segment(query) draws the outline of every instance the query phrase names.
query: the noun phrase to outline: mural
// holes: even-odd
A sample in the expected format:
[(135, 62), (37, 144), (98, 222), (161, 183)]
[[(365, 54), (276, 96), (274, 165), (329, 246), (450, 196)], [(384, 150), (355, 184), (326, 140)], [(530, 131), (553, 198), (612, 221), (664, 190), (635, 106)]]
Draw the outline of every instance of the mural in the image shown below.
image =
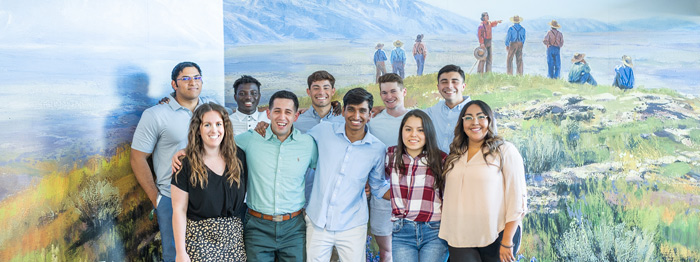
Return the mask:
[[(696, 36), (700, 31), (700, 5), (692, 0), (662, 4), (655, 1), (594, 0), (583, 3), (546, 1), (522, 2), (504, 0), (483, 2), (398, 0), (300, 1), (251, 1), (224, 1), (226, 104), (235, 109), (232, 85), (234, 80), (244, 74), (254, 76), (262, 82), (262, 104), (277, 89), (288, 89), (301, 95), (304, 106), (309, 106), (309, 100), (305, 98), (306, 78), (313, 71), (325, 69), (336, 76), (337, 100), (351, 87), (361, 86), (378, 95), (372, 56), (378, 43), (384, 44), (383, 50), (389, 55), (396, 40), (402, 41), (409, 54), (417, 35), (421, 33), (428, 52), (423, 76), (418, 76), (416, 61), (408, 54), (405, 68), (408, 106), (427, 108), (440, 100), (435, 88), (437, 70), (447, 64), (457, 64), (469, 72), (466, 93), (474, 99), (484, 100), (496, 108), (501, 134), (517, 145), (525, 159), (531, 211), (524, 220), (524, 234), (520, 260), (527, 261), (696, 261), (700, 259), (700, 121), (700, 78), (700, 48)], [(506, 50), (504, 40), (512, 16), (524, 18), (521, 24), (527, 31), (523, 54), (524, 76), (506, 76)], [(493, 73), (476, 75), (474, 49), (478, 47), (477, 30), (480, 14), (489, 11), (491, 21), (502, 20), (493, 30)], [(558, 20), (565, 40), (561, 50), (562, 80), (547, 79), (546, 48), (542, 42), (552, 20)], [(572, 65), (570, 61), (576, 53), (583, 53), (599, 86), (567, 83), (566, 78)], [(627, 92), (611, 86), (622, 55), (629, 55), (634, 62), (635, 87)], [(375, 244), (368, 242), (373, 253), (368, 254), (368, 261), (378, 261)], [(393, 70), (387, 60), (387, 72)]]
[(155, 221), (149, 219), (151, 207), (131, 172), (129, 161), (129, 143), (142, 111), (170, 92), (170, 71), (178, 62), (192, 60), (200, 64), (206, 80), (202, 94), (223, 100), (223, 42), (221, 38), (221, 2), (213, 1), (192, 6), (186, 1), (167, 0), (163, 1), (111, 1), (3, 2), (0, 8), (0, 77), (5, 80), (0, 85), (0, 96), (4, 101), (0, 107), (4, 115), (0, 120), (0, 209), (0, 261), (152, 261), (158, 259), (160, 246)]

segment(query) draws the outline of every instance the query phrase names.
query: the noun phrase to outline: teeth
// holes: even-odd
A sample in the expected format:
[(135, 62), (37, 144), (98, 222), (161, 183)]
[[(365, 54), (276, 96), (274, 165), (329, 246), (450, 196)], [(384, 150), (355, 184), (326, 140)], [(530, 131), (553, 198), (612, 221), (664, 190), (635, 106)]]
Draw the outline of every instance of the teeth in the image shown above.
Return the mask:
[(244, 105), (247, 106), (252, 106), (252, 103), (250, 102), (245, 102)]
[(282, 126), (283, 126), (283, 127), (287, 125), (287, 123), (277, 123), (277, 125)]
[(215, 135), (213, 136), (209, 136), (209, 138), (214, 139), (218, 138), (219, 136), (220, 135)]

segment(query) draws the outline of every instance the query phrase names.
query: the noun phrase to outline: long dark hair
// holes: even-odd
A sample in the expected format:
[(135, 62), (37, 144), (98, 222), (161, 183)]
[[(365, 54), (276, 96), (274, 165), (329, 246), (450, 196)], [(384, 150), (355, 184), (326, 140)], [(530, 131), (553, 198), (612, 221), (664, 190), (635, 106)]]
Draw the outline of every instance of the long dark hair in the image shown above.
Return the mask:
[(450, 145), (450, 152), (445, 161), (445, 167), (443, 171), (443, 176), (445, 175), (454, 168), (454, 164), (462, 155), (467, 154), (469, 139), (464, 131), (464, 122), (461, 117), (465, 116), (467, 108), (473, 105), (478, 105), (489, 121), (487, 133), (481, 146), (482, 151), (487, 151), (483, 153), (484, 160), (487, 156), (499, 154), (500, 157), (500, 147), (504, 142), (502, 137), (498, 136), (497, 131), (496, 120), (492, 110), (486, 103), (480, 100), (472, 100), (464, 106), (460, 113), (460, 117), (457, 121), (454, 131), (455, 136), (453, 141)]
[(432, 121), (426, 113), (419, 109), (415, 109), (408, 112), (403, 118), (400, 127), (397, 146), (394, 155), (394, 164), (393, 168), (399, 169), (399, 178), (407, 174), (407, 170), (403, 161), (403, 154), (407, 153), (403, 140), (403, 136), (402, 132), (407, 119), (411, 117), (416, 117), (422, 120), (423, 132), (425, 136), (425, 143), (422, 153), (426, 154), (427, 165), (435, 177), (435, 181), (434, 188), (442, 192), (444, 188), (444, 180), (442, 175), (443, 164), (442, 151), (438, 148), (435, 129)]
[(240, 188), (240, 177), (242, 170), (242, 164), (240, 160), (237, 156), (237, 148), (234, 139), (232, 124), (229, 118), (228, 113), (224, 107), (213, 102), (209, 102), (201, 105), (195, 110), (191, 119), (188, 134), (188, 143), (186, 149), (186, 156), (190, 162), (191, 172), (189, 179), (190, 183), (195, 186), (205, 187), (208, 181), (208, 177), (203, 158), (205, 151), (200, 132), (202, 121), (204, 114), (213, 111), (217, 112), (221, 115), (224, 125), (224, 136), (219, 147), (219, 154), (224, 159), (228, 171), (224, 174), (227, 178), (229, 185), (233, 185), (235, 181)]

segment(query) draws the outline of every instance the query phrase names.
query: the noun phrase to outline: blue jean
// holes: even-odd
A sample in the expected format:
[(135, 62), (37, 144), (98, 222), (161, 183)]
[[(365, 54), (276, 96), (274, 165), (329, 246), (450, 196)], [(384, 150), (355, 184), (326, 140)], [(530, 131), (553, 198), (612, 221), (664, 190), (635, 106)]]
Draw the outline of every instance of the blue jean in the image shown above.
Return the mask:
[(392, 72), (399, 75), (402, 79), (405, 77), (404, 74), (404, 62), (398, 61), (392, 61)]
[(409, 262), (413, 261), (428, 262), (445, 262), (448, 256), (448, 246), (446, 241), (438, 237), (440, 222), (416, 222), (404, 219), (400, 219), (393, 222), (392, 245), (392, 255), (394, 261)]
[(417, 75), (420, 76), (423, 74), (424, 65), (425, 61), (425, 57), (421, 54), (415, 54), (414, 57), (416, 61), (417, 67)]
[(548, 73), (548, 77), (554, 79), (559, 78), (561, 68), (560, 53), (560, 47), (555, 46), (551, 46), (547, 48), (547, 53)]
[(163, 261), (168, 262), (175, 261), (176, 255), (176, 251), (174, 242), (174, 238), (172, 222), (173, 211), (171, 199), (170, 197), (162, 196), (161, 194), (161, 198), (156, 209), (158, 224), (161, 236), (162, 248), (162, 255)]

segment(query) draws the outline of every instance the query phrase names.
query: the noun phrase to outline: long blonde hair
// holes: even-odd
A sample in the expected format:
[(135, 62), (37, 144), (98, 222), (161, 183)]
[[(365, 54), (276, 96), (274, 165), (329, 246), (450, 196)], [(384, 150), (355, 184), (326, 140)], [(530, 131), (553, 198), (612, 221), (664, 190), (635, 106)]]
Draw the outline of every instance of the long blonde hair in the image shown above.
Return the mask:
[(467, 108), (473, 105), (478, 105), (489, 121), (487, 133), (481, 146), (481, 150), (485, 151), (483, 155), (484, 159), (490, 155), (501, 155), (500, 146), (503, 145), (504, 141), (502, 137), (498, 136), (496, 122), (493, 112), (489, 106), (484, 102), (480, 100), (472, 100), (466, 104), (460, 112), (460, 116), (454, 130), (454, 139), (450, 146), (450, 152), (445, 161), (445, 167), (442, 174), (444, 178), (454, 167), (455, 162), (468, 151), (468, 145), (469, 139), (464, 131), (464, 121), (460, 118), (465, 115)]
[(186, 149), (186, 156), (188, 159), (191, 167), (189, 180), (192, 185), (204, 188), (208, 182), (208, 176), (203, 159), (203, 155), (205, 154), (204, 147), (200, 133), (200, 130), (204, 114), (212, 111), (216, 111), (221, 115), (224, 125), (224, 136), (219, 147), (219, 154), (224, 160), (228, 170), (224, 175), (231, 186), (235, 182), (240, 189), (240, 176), (243, 168), (240, 160), (237, 156), (237, 148), (234, 139), (232, 125), (228, 113), (224, 107), (212, 102), (200, 105), (194, 112), (190, 124), (188, 134), (188, 143)]

